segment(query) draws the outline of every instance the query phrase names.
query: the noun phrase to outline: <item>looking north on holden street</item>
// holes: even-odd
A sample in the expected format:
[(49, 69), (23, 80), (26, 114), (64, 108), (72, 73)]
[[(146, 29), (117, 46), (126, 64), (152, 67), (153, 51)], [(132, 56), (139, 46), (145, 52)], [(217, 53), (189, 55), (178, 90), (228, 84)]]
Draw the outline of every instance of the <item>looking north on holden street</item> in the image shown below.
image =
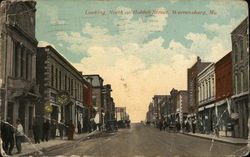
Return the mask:
[(128, 156), (205, 156), (209, 157), (220, 156), (248, 156), (250, 149), (250, 140), (249, 63), (249, 19), (246, 1), (211, 1), (160, 0), (156, 1), (143, 0), (127, 1), (86, 1), (54, 0), (46, 1), (24, 0), (0, 0), (0, 117), (1, 123), (0, 156), (103, 156), (107, 157)]

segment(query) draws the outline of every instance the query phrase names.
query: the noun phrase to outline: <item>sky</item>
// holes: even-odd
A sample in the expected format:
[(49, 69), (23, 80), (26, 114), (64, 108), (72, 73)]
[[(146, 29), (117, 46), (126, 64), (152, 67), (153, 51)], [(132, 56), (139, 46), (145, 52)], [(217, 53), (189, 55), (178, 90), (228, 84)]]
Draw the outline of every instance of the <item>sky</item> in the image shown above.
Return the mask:
[(52, 45), (59, 52), (79, 70), (86, 74), (99, 74), (104, 80), (104, 84), (111, 84), (113, 90), (112, 93), (116, 106), (125, 106), (132, 122), (137, 122), (145, 119), (146, 113), (153, 96), (158, 94), (167, 95), (173, 87), (178, 90), (187, 90), (187, 68), (191, 67), (196, 61), (197, 56), (201, 57), (202, 61), (215, 62), (232, 50), (232, 46), (230, 33), (242, 20), (248, 16), (248, 10), (246, 2), (238, 0), (142, 0), (37, 0), (36, 25), (36, 36), (40, 46)]

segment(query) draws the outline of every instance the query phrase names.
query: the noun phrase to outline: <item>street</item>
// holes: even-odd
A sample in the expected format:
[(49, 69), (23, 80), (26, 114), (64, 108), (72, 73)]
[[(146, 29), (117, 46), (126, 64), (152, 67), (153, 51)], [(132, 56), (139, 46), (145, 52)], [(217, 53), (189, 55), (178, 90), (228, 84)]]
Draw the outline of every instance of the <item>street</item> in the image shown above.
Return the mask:
[(169, 133), (156, 129), (151, 126), (147, 126), (137, 123), (139, 124), (132, 124), (131, 129), (121, 129), (117, 132), (113, 133), (105, 133), (98, 137), (94, 137), (84, 141), (75, 142), (70, 145), (65, 145), (44, 153), (43, 155), (53, 156), (60, 155), (70, 156), (71, 155), (77, 155), (81, 156), (85, 155), (94, 156), (102, 156), (106, 157), (115, 156), (169, 156), (215, 156), (240, 155), (242, 148), (246, 148), (243, 146), (223, 143), (219, 142), (213, 142), (209, 140), (190, 136), (177, 133)]

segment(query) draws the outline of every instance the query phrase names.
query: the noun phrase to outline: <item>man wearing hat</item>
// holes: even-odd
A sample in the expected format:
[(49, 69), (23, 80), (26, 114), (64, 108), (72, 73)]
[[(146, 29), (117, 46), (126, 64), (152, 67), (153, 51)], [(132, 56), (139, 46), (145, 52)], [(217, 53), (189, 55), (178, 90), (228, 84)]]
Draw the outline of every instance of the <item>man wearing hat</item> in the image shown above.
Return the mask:
[(21, 120), (19, 119), (17, 119), (16, 135), (15, 138), (16, 136), (16, 147), (18, 152), (16, 153), (19, 154), (20, 154), (22, 150), (21, 143), (22, 139), (24, 135), (24, 132), (23, 127), (21, 123)]
[(12, 150), (14, 146), (14, 129), (12, 125), (10, 123), (11, 119), (8, 117), (6, 122), (1, 122), (1, 129), (3, 144), (3, 148), (5, 152), (9, 155), (12, 155)]

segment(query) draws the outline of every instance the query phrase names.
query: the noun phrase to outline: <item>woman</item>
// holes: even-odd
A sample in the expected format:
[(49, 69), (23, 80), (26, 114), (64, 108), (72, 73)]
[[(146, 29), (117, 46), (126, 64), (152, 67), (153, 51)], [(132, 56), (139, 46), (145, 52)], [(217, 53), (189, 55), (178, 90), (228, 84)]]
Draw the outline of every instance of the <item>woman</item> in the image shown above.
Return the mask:
[(72, 123), (72, 121), (70, 121), (70, 122), (67, 129), (68, 131), (68, 135), (67, 133), (68, 137), (68, 140), (73, 140), (74, 130), (75, 132), (75, 127)]
[(18, 152), (16, 153), (19, 154), (22, 152), (22, 148), (21, 144), (23, 136), (24, 136), (24, 132), (23, 127), (21, 123), (21, 121), (19, 118), (17, 121), (16, 137), (15, 135), (16, 139), (16, 147)]

